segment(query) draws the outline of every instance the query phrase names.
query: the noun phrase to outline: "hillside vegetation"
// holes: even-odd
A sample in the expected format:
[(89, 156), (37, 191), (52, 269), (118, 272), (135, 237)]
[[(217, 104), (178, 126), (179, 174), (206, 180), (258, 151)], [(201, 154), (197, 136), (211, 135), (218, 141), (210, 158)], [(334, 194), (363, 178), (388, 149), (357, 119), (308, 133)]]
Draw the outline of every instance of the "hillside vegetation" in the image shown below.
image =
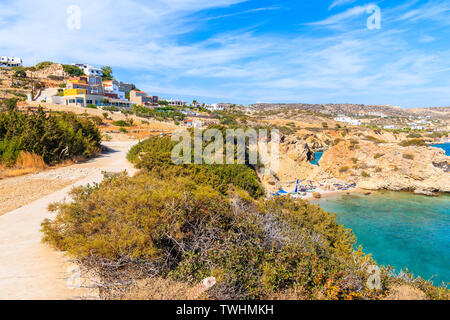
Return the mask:
[(100, 146), (101, 136), (96, 126), (89, 120), (78, 117), (72, 113), (52, 114), (46, 115), (42, 109), (34, 113), (22, 113), (11, 108), (9, 112), (0, 112), (0, 164), (8, 166), (14, 166), (17, 162), (22, 151), (41, 157), (46, 164), (51, 165), (69, 159), (80, 157), (88, 158), (93, 156), (100, 151)]
[(446, 293), (445, 289), (438, 289), (423, 281), (400, 278), (391, 275), (388, 268), (381, 268), (381, 290), (371, 290), (366, 286), (370, 275), (367, 268), (376, 263), (360, 249), (354, 251), (355, 238), (351, 231), (338, 224), (334, 215), (304, 201), (284, 197), (268, 200), (260, 196), (261, 187), (252, 168), (247, 166), (212, 167), (204, 165), (171, 165), (170, 154), (172, 143), (169, 138), (152, 138), (136, 146), (129, 154), (129, 159), (143, 170), (132, 178), (124, 174), (107, 178), (99, 185), (75, 188), (72, 193), (73, 202), (53, 204), (50, 209), (58, 212), (55, 221), (46, 220), (42, 226), (44, 241), (74, 256), (78, 262), (101, 281), (101, 298), (121, 298), (142, 279), (165, 279), (194, 286), (206, 277), (214, 276), (218, 283), (208, 291), (208, 297), (214, 299), (262, 299), (286, 297), (297, 299), (373, 299), (385, 297), (392, 283), (407, 281), (421, 287), (430, 297), (439, 297)]

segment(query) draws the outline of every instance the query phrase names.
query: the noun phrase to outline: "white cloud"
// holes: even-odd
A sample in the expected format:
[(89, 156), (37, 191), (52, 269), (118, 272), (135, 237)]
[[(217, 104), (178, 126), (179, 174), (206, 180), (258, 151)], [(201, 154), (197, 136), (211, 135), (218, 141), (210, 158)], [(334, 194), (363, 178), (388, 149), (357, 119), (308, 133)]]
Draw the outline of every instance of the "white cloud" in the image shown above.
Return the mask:
[[(446, 47), (435, 50), (434, 55), (412, 45), (408, 36), (417, 39), (416, 29), (419, 15), (408, 6), (410, 14), (398, 14), (401, 10), (383, 10), (383, 19), (397, 23), (384, 23), (382, 31), (373, 32), (365, 28), (354, 28), (355, 22), (361, 17), (361, 26), (365, 25), (365, 6), (358, 6), (310, 25), (304, 33), (280, 36), (276, 34), (268, 35), (251, 29), (220, 33), (190, 41), (185, 41), (184, 34), (205, 26), (204, 13), (198, 15), (198, 11), (230, 6), (244, 1), (235, 0), (199, 1), (166, 0), (142, 1), (123, 0), (119, 1), (106, 0), (100, 1), (76, 0), (82, 11), (81, 29), (69, 31), (66, 27), (66, 7), (75, 1), (25, 0), (6, 1), (7, 10), (0, 11), (0, 55), (22, 56), (27, 64), (48, 60), (67, 62), (84, 62), (100, 65), (110, 65), (116, 70), (127, 69), (140, 89), (176, 95), (194, 95), (220, 98), (224, 101), (244, 102), (265, 101), (301, 101), (315, 103), (339, 102), (379, 103), (409, 106), (426, 105), (430, 99), (436, 104), (448, 104), (450, 81), (450, 48)], [(426, 41), (437, 36), (429, 30), (422, 30)], [(324, 26), (326, 33), (318, 34), (316, 26)], [(329, 31), (336, 26), (343, 26), (338, 32)], [(433, 10), (438, 16), (442, 15), (443, 10)], [(433, 20), (445, 25), (446, 21)]]
[(333, 9), (334, 8), (339, 6), (351, 4), (357, 1), (358, 0), (334, 0), (330, 6), (329, 5), (329, 10)]
[(323, 20), (315, 22), (309, 23), (306, 25), (317, 26), (328, 26), (332, 27), (334, 26), (338, 26), (352, 18), (365, 14), (368, 6), (355, 6), (357, 7), (350, 8), (343, 12), (329, 17)]
[(281, 9), (281, 7), (275, 6), (269, 6), (271, 7), (266, 7), (251, 9), (233, 13), (212, 17), (207, 18), (206, 20), (215, 20), (219, 19), (232, 17), (236, 16), (241, 15), (252, 13), (267, 11), (272, 11)]
[(398, 18), (398, 21), (402, 21), (417, 22), (423, 20), (427, 20), (445, 22), (448, 26), (450, 23), (450, 18), (449, 20), (450, 12), (450, 2), (447, 0), (442, 1), (429, 1), (415, 9), (410, 10)]
[(431, 43), (435, 41), (435, 37), (426, 35), (425, 35), (421, 37), (419, 41), (423, 43)]

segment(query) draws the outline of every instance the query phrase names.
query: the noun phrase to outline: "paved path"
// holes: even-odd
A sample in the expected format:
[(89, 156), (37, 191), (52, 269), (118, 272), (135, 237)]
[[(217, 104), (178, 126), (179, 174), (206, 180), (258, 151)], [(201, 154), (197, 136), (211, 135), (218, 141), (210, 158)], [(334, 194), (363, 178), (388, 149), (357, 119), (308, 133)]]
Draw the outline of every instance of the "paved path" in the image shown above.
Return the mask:
[(111, 142), (105, 144), (114, 151), (106, 154), (81, 165), (98, 169), (88, 177), (78, 182), (73, 185), (6, 214), (0, 217), (0, 299), (74, 299), (78, 296), (85, 293), (67, 286), (68, 272), (73, 266), (65, 255), (52, 249), (41, 242), (42, 235), (40, 231), (40, 224), (46, 218), (54, 219), (54, 214), (48, 213), (47, 208), (50, 203), (64, 200), (73, 186), (85, 185), (89, 183), (99, 182), (103, 179), (102, 171), (113, 172), (119, 172), (127, 170), (129, 174), (135, 174), (135, 169), (126, 159), (126, 153), (134, 142)]

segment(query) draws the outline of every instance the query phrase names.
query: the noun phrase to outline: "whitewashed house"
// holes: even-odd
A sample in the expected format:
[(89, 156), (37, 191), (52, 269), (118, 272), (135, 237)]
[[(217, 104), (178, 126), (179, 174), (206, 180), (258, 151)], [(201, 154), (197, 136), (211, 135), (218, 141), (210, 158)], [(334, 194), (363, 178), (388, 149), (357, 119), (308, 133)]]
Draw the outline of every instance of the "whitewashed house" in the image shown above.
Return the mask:
[(0, 59), (0, 67), (18, 67), (23, 65), (23, 61), (21, 58), (13, 57), (1, 56)]
[(75, 64), (73, 65), (79, 68), (88, 76), (103, 76), (103, 73), (101, 69), (85, 64)]
[(115, 80), (106, 80), (108, 81), (103, 81), (103, 85), (104, 91), (107, 96), (111, 95), (115, 98), (124, 100), (125, 98), (125, 92), (120, 91), (119, 88), (119, 82)]
[(357, 126), (361, 125), (361, 123), (360, 121), (356, 119), (352, 119), (352, 118), (345, 116), (341, 115), (333, 119), (336, 120), (334, 121), (346, 123)]

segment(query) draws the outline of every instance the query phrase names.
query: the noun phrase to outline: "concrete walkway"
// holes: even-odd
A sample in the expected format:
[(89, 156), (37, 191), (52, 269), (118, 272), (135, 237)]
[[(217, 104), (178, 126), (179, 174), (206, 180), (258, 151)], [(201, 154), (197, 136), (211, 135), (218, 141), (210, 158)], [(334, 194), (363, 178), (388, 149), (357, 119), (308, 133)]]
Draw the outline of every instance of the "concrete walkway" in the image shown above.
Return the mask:
[(0, 217), (0, 300), (18, 299), (22, 300), (31, 299), (56, 299), (60, 300), (73, 299), (86, 294), (79, 289), (68, 287), (68, 279), (71, 275), (70, 270), (74, 268), (67, 257), (62, 253), (54, 250), (41, 242), (42, 234), (40, 230), (42, 221), (46, 218), (54, 219), (54, 214), (48, 213), (47, 208), (50, 203), (62, 201), (67, 198), (68, 192), (75, 186), (102, 181), (102, 171), (113, 172), (120, 172), (126, 170), (130, 174), (137, 172), (126, 159), (126, 154), (135, 142), (110, 142), (105, 144), (114, 151), (92, 160), (82, 165), (98, 169), (95, 173), (83, 180), (78, 182), (73, 185), (6, 214)]

